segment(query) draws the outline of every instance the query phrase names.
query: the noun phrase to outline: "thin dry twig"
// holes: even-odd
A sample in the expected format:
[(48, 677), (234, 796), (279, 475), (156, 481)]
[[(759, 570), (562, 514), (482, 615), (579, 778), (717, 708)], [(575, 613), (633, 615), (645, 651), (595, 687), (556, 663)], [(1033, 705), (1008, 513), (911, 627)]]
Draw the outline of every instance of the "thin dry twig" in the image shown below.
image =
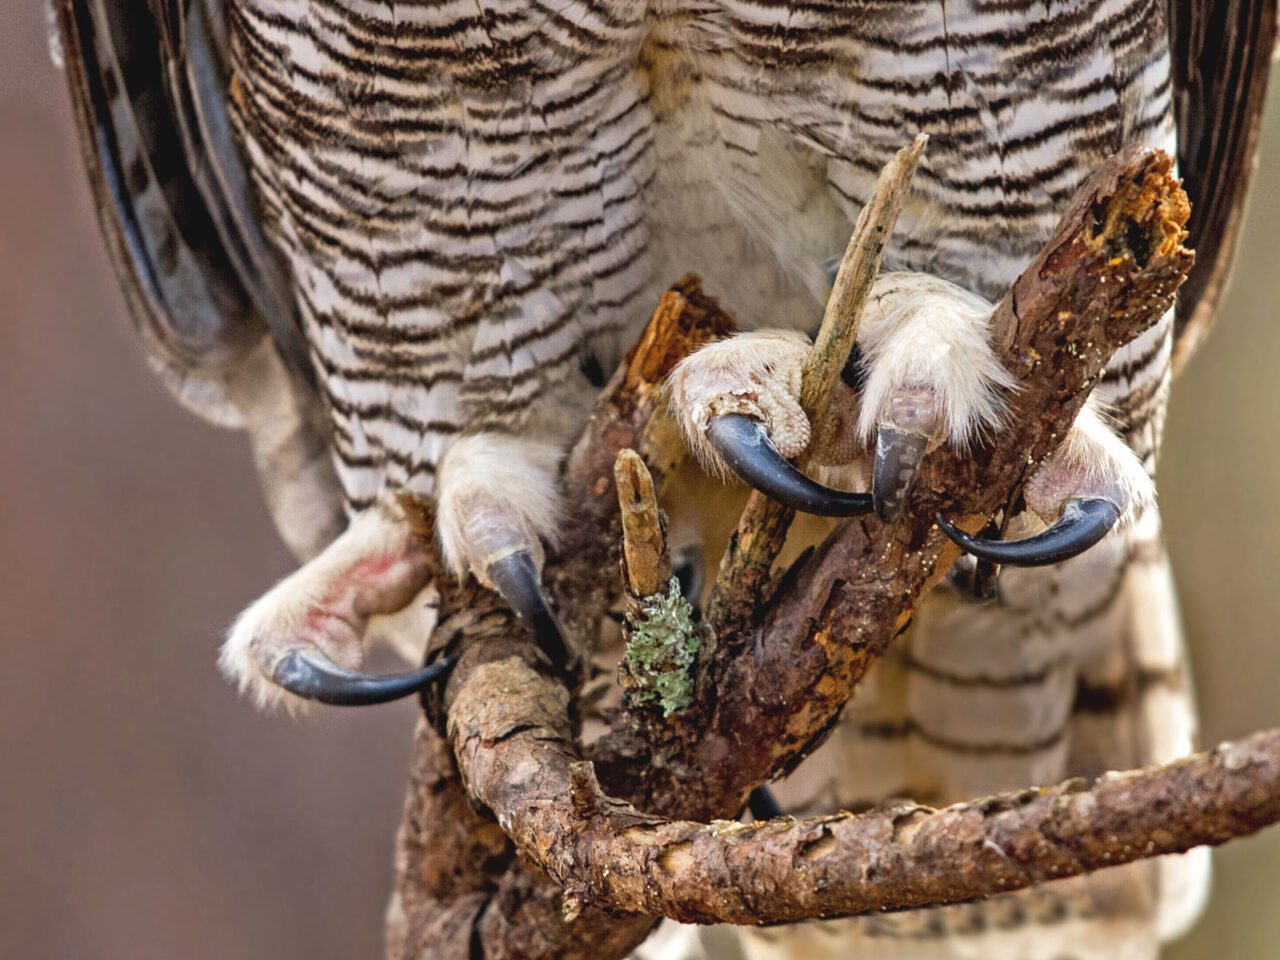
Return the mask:
[[(814, 450), (822, 446), (828, 403), (857, 338), (862, 313), (880, 269), (886, 247), (910, 191), (912, 181), (929, 138), (920, 133), (910, 145), (899, 150), (880, 173), (870, 198), (860, 213), (838, 269), (819, 330), (803, 367), (800, 404), (813, 427), (809, 447), (795, 460), (798, 467), (805, 470)], [(726, 632), (747, 622), (760, 605), (762, 592), (770, 578), (774, 562), (782, 547), (795, 513), (755, 491), (751, 492), (736, 531), (727, 548), (708, 605), (708, 618)]]

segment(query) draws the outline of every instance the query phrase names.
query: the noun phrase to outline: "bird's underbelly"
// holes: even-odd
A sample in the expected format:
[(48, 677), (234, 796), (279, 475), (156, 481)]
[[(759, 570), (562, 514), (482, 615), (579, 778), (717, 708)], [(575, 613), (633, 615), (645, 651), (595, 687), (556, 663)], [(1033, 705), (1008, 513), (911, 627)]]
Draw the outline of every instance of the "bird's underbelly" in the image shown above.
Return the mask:
[(1005, 8), (974, 3), (771, 5), (728, 0), (562, 5), (554, 12), (527, 2), (389, 7), (357, 0), (239, 0), (231, 5), (237, 64), (236, 111), (269, 231), (293, 267), (300, 312), (333, 416), (336, 456), (349, 499), (358, 507), (388, 484), (430, 494), (435, 464), (459, 432), (514, 429), (568, 437), (590, 396), (580, 364), (591, 354), (607, 369), (646, 318), (662, 285), (695, 269), (745, 326), (813, 326), (820, 315), (829, 259), (838, 256), (881, 164), (917, 132), (930, 133), (930, 148), (889, 253), (896, 265), (935, 273), (996, 297), (1046, 238), (1070, 193), (1098, 160), (1129, 142), (1172, 142), (1162, 4), (1119, 0)]

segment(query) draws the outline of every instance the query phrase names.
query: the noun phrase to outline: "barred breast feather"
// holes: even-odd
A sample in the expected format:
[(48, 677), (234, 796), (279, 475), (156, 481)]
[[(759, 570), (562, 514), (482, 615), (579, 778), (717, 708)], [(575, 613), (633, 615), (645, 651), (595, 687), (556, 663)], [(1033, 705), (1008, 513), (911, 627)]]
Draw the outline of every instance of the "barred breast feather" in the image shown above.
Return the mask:
[(812, 325), (825, 286), (823, 262), (837, 254), (879, 164), (916, 131), (934, 136), (917, 200), (893, 249), (899, 265), (932, 271), (986, 294), (998, 293), (1051, 229), (1062, 201), (1099, 158), (1132, 141), (1172, 146), (1167, 46), (1159, 3), (1089, 2), (1031, 8), (996, 4), (866, 3), (815, 5), (779, 3), (377, 3), (360, 0), (236, 0), (230, 6), (235, 65), (233, 103), (270, 234), (292, 265), (302, 319), (334, 422), (340, 472), (352, 506), (364, 505), (386, 484), (431, 493), (433, 468), (456, 433), (574, 419), (563, 411), (584, 397), (580, 362), (593, 355), (605, 363), (645, 315), (656, 285), (696, 268), (748, 324)]

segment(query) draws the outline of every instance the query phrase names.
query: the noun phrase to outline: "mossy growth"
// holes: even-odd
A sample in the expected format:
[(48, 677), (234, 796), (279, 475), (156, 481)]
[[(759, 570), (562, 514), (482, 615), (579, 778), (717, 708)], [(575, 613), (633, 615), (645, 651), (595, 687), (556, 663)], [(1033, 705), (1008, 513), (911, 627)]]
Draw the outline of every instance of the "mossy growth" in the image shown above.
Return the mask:
[(654, 595), (645, 599), (639, 615), (630, 619), (630, 636), (626, 649), (626, 658), (629, 670), (638, 683), (634, 694), (641, 703), (655, 702), (662, 707), (664, 718), (686, 708), (692, 703), (694, 688), (694, 669), (700, 642), (691, 606), (683, 596), (677, 578), (672, 576), (667, 593)]

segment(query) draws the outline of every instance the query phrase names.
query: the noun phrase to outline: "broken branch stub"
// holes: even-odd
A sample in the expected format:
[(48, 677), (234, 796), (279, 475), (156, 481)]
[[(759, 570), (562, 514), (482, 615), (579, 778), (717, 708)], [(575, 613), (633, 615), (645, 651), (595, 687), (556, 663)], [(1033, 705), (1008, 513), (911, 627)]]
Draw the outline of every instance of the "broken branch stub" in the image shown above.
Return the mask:
[(623, 570), (628, 592), (633, 598), (641, 599), (665, 590), (672, 574), (662, 518), (652, 477), (642, 458), (635, 451), (628, 448), (619, 453), (615, 462), (615, 481), (622, 525), (623, 555)]

